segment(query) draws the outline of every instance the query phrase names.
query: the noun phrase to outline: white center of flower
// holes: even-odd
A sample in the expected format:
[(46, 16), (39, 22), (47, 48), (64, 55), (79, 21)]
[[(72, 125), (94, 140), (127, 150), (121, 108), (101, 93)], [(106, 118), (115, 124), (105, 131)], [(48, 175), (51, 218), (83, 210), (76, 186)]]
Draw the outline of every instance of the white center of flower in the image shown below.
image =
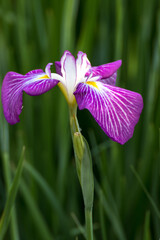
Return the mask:
[[(78, 57), (76, 61), (74, 57), (69, 52), (65, 52), (61, 60), (61, 71), (63, 79), (64, 80), (60, 80), (60, 81), (62, 84), (59, 84), (60, 87), (64, 94), (66, 98), (69, 103), (73, 103), (74, 100), (75, 102), (75, 98), (73, 94), (76, 89), (76, 87), (80, 82), (84, 82), (86, 81), (85, 74), (88, 69), (87, 70), (83, 63), (82, 65), (82, 59)], [(63, 84), (63, 86), (61, 85)]]
[[(75, 61), (75, 59), (73, 55), (72, 56), (70, 52), (66, 51), (62, 57), (61, 60), (61, 70), (62, 76), (60, 76), (60, 74), (58, 79), (60, 82), (58, 85), (62, 91), (66, 98), (69, 104), (73, 104), (75, 102), (75, 98), (73, 94), (76, 89), (77, 85), (82, 82), (91, 81), (92, 81), (96, 80), (94, 76), (92, 79), (92, 73), (89, 77), (85, 77), (86, 72), (88, 72), (91, 67), (91, 65), (88, 59), (87, 58), (86, 54), (85, 54), (81, 52), (78, 53), (78, 57)], [(55, 77), (54, 74), (51, 74), (52, 78)]]

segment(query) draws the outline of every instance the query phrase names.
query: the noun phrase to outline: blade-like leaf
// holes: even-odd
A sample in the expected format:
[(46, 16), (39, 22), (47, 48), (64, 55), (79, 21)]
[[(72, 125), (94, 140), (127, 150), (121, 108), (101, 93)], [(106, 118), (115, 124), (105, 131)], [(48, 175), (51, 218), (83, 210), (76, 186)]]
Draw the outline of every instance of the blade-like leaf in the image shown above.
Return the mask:
[(94, 191), (94, 182), (92, 166), (92, 159), (89, 147), (87, 142), (85, 138), (83, 136), (84, 148), (84, 153), (81, 168), (81, 183), (83, 195), (85, 206), (85, 207), (91, 209), (93, 205)]
[(63, 211), (62, 207), (59, 202), (57, 197), (56, 196), (56, 195), (47, 183), (46, 181), (35, 168), (30, 165), (29, 163), (25, 162), (24, 167), (28, 172), (35, 180), (42, 190), (44, 194), (45, 194), (49, 201), (53, 209), (61, 219), (61, 224), (67, 225), (67, 218), (64, 212)]
[(25, 148), (23, 147), (21, 155), (16, 172), (14, 179), (9, 192), (6, 204), (0, 221), (0, 240), (2, 240), (4, 236), (8, 226), (11, 214), (12, 208), (13, 208), (19, 185), (22, 171), (24, 158), (24, 154)]
[(150, 225), (150, 212), (147, 212), (145, 218), (144, 232), (144, 236), (143, 239), (146, 240), (151, 240)]
[(38, 239), (42, 239), (53, 240), (54, 238), (51, 233), (45, 220), (37, 206), (35, 201), (32, 196), (30, 190), (29, 191), (28, 187), (24, 181), (22, 179), (20, 186), (20, 190), (23, 195), (25, 201), (27, 205), (30, 215), (30, 220), (32, 217), (32, 222), (34, 225), (36, 230), (37, 227), (37, 229)]
[(142, 180), (139, 175), (138, 173), (132, 165), (131, 168), (131, 169), (138, 181), (143, 190), (147, 197), (150, 202), (150, 203), (152, 206), (158, 218), (160, 219), (160, 212), (155, 202), (151, 196), (147, 189), (142, 181)]

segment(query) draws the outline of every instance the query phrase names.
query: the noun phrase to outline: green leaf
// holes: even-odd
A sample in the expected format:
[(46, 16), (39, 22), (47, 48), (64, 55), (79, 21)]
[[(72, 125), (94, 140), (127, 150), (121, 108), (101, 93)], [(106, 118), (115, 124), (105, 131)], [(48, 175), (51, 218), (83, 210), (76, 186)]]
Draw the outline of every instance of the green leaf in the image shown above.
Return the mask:
[(76, 215), (74, 215), (76, 214), (72, 212), (71, 215), (77, 227), (78, 228), (74, 229), (76, 228), (72, 229), (71, 234), (74, 236), (81, 233), (84, 237), (85, 239), (85, 229), (80, 223)]
[(61, 224), (67, 225), (67, 218), (64, 212), (63, 211), (62, 206), (60, 204), (56, 195), (47, 183), (46, 181), (40, 174), (36, 169), (27, 162), (25, 162), (24, 167), (28, 172), (35, 180), (40, 187), (43, 192), (49, 201), (53, 209), (57, 214), (60, 218), (61, 220)]
[(81, 183), (83, 195), (85, 206), (85, 208), (90, 209), (91, 209), (93, 205), (94, 189), (94, 181), (93, 174), (92, 163), (92, 159), (89, 147), (87, 142), (85, 138), (83, 136), (84, 146), (84, 153), (81, 166)]
[(74, 0), (65, 0), (64, 3), (63, 7), (61, 31), (61, 50), (62, 52), (66, 50), (66, 49), (71, 50), (73, 49), (75, 38), (75, 29), (76, 17), (77, 13), (78, 1)]
[(75, 157), (77, 172), (82, 189), (83, 196), (84, 200), (85, 208), (91, 209), (93, 205), (94, 186), (94, 182), (92, 166), (92, 159), (90, 151), (88, 144), (86, 140), (80, 132), (75, 132), (73, 136), (73, 145), (74, 147)]
[(126, 240), (125, 231), (124, 231), (120, 216), (119, 217), (119, 213), (116, 210), (114, 200), (114, 198), (112, 203), (111, 203), (104, 194), (103, 190), (102, 189), (99, 185), (99, 184), (95, 178), (95, 188), (96, 192), (98, 195), (100, 199), (100, 202), (103, 207), (105, 212), (109, 219), (113, 227), (114, 231), (117, 236), (119, 240)]
[(151, 196), (147, 189), (142, 181), (142, 180), (139, 175), (138, 173), (132, 165), (131, 168), (131, 169), (138, 181), (143, 190), (147, 197), (150, 202), (150, 203), (152, 206), (158, 218), (160, 219), (160, 212), (155, 202)]
[(11, 214), (11, 212), (13, 208), (19, 185), (22, 171), (24, 158), (24, 154), (25, 148), (23, 147), (21, 155), (16, 172), (14, 179), (9, 192), (6, 204), (0, 221), (0, 240), (2, 240), (6, 232), (9, 222)]
[(83, 138), (81, 134), (82, 133), (76, 132), (75, 132), (73, 136), (73, 143), (75, 156), (76, 168), (78, 176), (80, 183), (81, 185), (81, 165), (84, 153), (84, 147)]
[(143, 239), (146, 240), (151, 240), (150, 225), (150, 214), (149, 210), (146, 214), (145, 219), (144, 231), (144, 235)]
[(43, 239), (52, 240), (54, 239), (50, 231), (46, 222), (37, 206), (37, 205), (31, 194), (31, 193), (27, 185), (24, 181), (21, 181), (20, 188), (21, 193), (22, 191), (23, 196), (28, 208), (30, 215), (32, 219), (32, 224), (33, 222), (36, 230), (37, 227), (37, 233), (39, 237), (38, 239)]

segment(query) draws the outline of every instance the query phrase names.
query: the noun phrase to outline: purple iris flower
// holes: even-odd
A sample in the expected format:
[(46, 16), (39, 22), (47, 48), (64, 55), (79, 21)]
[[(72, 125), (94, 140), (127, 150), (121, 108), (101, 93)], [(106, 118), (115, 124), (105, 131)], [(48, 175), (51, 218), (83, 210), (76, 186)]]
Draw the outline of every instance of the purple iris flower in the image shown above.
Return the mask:
[(14, 124), (20, 121), (19, 116), (22, 110), (22, 99), (23, 91), (30, 95), (40, 95), (50, 90), (58, 84), (67, 99), (69, 105), (78, 104), (79, 109), (81, 110), (85, 108), (88, 109), (96, 121), (107, 135), (109, 137), (114, 141), (123, 144), (131, 138), (133, 134), (134, 128), (138, 121), (143, 107), (143, 101), (142, 96), (138, 93), (121, 88), (115, 86), (118, 68), (121, 66), (121, 60), (95, 67), (92, 67), (85, 53), (79, 51), (77, 59), (68, 51), (65, 51), (60, 61), (61, 62), (55, 62), (57, 73), (51, 73), (50, 67), (53, 63), (49, 63), (46, 67), (45, 72), (40, 69), (31, 71), (24, 75), (19, 74), (15, 72), (8, 72), (5, 76), (2, 86), (2, 101), (4, 114), (6, 119), (10, 124)]

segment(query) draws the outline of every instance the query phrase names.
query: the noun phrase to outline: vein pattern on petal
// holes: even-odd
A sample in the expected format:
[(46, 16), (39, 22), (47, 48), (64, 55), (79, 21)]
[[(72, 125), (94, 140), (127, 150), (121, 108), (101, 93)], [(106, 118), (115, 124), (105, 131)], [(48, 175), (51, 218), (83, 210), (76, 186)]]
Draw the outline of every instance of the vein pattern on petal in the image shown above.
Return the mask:
[(3, 107), (4, 114), (6, 119), (10, 124), (14, 124), (18, 122), (19, 122), (19, 116), (22, 110), (22, 99), (23, 91), (30, 95), (39, 95), (44, 93), (48, 91), (55, 86), (58, 82), (57, 80), (51, 79), (40, 69), (36, 70), (31, 71), (25, 75), (22, 75), (15, 72), (8, 72), (5, 76), (2, 86), (2, 95), (1, 95)]
[(117, 73), (116, 71), (114, 74), (107, 78), (103, 78), (99, 80), (100, 82), (111, 85), (115, 86), (116, 83)]
[(92, 66), (86, 74), (86, 76), (89, 76), (91, 72), (93, 77), (95, 76), (99, 76), (102, 78), (100, 79), (105, 79), (111, 77), (120, 67), (122, 63), (122, 61), (120, 60), (113, 62), (98, 66), (93, 67)]
[(96, 83), (98, 88), (92, 85), (80, 83), (74, 93), (78, 105), (80, 110), (85, 108), (88, 109), (105, 133), (113, 140), (121, 144), (123, 144), (131, 138), (133, 134), (134, 128), (138, 121), (143, 107), (143, 101), (141, 95), (137, 93), (117, 87), (102, 83), (98, 81)]

